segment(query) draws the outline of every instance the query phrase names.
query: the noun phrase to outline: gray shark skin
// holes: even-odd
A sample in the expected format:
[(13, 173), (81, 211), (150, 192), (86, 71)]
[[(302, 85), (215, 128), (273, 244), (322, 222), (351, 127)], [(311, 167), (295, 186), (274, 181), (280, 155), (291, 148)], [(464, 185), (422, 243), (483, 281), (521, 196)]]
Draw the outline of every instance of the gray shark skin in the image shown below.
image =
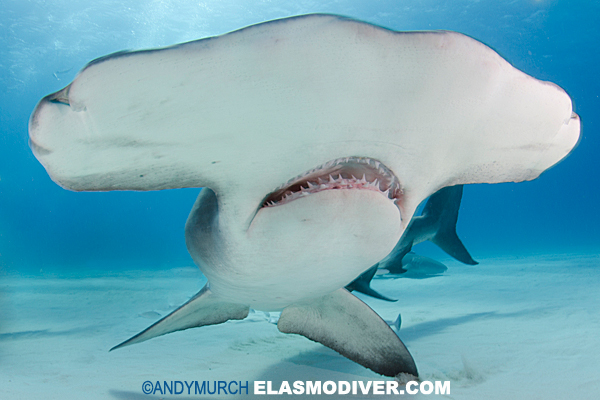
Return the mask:
[[(440, 276), (448, 269), (445, 265), (428, 257), (427, 257), (410, 252), (402, 259), (403, 268), (407, 272), (403, 272), (399, 277), (414, 279), (424, 279), (432, 277)], [(390, 277), (395, 275), (386, 274), (388, 275), (377, 275), (380, 277)]]
[(456, 233), (456, 227), (463, 190), (463, 184), (442, 189), (430, 196), (420, 216), (414, 216), (401, 238), (389, 255), (357, 278), (345, 288), (350, 291), (356, 291), (380, 299), (390, 301), (396, 301), (381, 294), (371, 288), (370, 283), (378, 269), (392, 275), (399, 275), (407, 273), (410, 269), (411, 273), (403, 277), (423, 278), (440, 275), (446, 269), (444, 265), (430, 258), (409, 253), (414, 245), (430, 240), (451, 256), (464, 263), (470, 265), (478, 264), (470, 255)]
[(371, 282), (378, 270), (377, 264), (373, 266), (362, 274), (345, 287), (348, 291), (352, 292), (354, 291), (365, 294), (374, 298), (387, 301), (394, 302), (398, 299), (392, 299), (379, 293), (370, 286)]
[(202, 188), (186, 224), (185, 239), (191, 256), (209, 281), (205, 287), (184, 305), (116, 348), (137, 343), (172, 332), (245, 318), (249, 309), (282, 311), (277, 325), (281, 332), (299, 334), (330, 347), (346, 357), (387, 377), (403, 373), (419, 375), (413, 358), (395, 332), (377, 314), (343, 287), (393, 251), (420, 202), (443, 187), (474, 183), (517, 182), (534, 179), (567, 155), (579, 140), (580, 122), (566, 93), (559, 87), (524, 74), (482, 43), (456, 32), (397, 32), (344, 17), (315, 14), (265, 22), (223, 35), (159, 49), (117, 53), (97, 59), (84, 68), (67, 87), (40, 100), (29, 120), (29, 134), (31, 150), (57, 184), (74, 191), (151, 190), (193, 187)]
[(402, 272), (398, 273), (390, 273), (385, 269), (378, 269), (378, 264), (375, 265), (344, 287), (351, 292), (355, 291), (384, 301), (396, 302), (399, 299), (392, 299), (380, 293), (371, 287), (371, 283), (374, 278), (383, 279), (408, 278), (411, 279), (423, 279), (440, 276), (448, 269), (445, 265), (428, 257), (427, 257), (410, 252), (401, 259), (401, 264)]
[(472, 265), (478, 264), (470, 255), (456, 233), (456, 227), (463, 191), (463, 185), (458, 185), (444, 188), (432, 195), (427, 202), (421, 215), (413, 217), (403, 236), (389, 256), (380, 262), (378, 268), (387, 269), (390, 273), (397, 274), (402, 273), (402, 259), (411, 250), (413, 246), (428, 240), (434, 243), (448, 254), (465, 264)]

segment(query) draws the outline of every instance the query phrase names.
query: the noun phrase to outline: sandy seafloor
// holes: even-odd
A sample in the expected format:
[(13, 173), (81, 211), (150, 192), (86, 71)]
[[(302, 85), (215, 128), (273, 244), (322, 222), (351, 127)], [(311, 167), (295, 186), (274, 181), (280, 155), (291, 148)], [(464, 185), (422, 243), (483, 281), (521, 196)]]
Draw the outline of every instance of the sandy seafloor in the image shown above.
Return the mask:
[[(227, 380), (255, 381), (308, 380), (378, 380), (380, 376), (303, 337), (279, 333), (263, 312), (254, 313), (246, 320), (174, 333), (112, 352), (108, 349), (135, 334), (191, 297), (205, 283), (201, 273), (194, 266), (160, 271), (135, 270), (78, 275), (45, 271), (36, 276), (22, 276), (5, 272), (0, 284), (0, 374), (3, 399), (129, 399), (238, 398), (246, 396), (144, 395), (141, 384), (147, 380)], [(400, 336), (413, 354), (423, 380), (451, 380), (450, 396), (405, 395), (401, 398), (495, 399), (599, 399), (600, 392), (600, 255), (561, 254), (532, 256), (527, 258), (479, 259), (480, 266), (465, 266), (449, 259), (441, 260), (450, 268), (443, 276), (419, 280), (411, 279), (375, 280), (372, 287), (400, 301), (393, 303), (367, 298), (367, 302), (386, 320), (393, 321), (400, 312), (403, 320)], [(388, 398), (384, 396), (327, 396), (323, 398)]]

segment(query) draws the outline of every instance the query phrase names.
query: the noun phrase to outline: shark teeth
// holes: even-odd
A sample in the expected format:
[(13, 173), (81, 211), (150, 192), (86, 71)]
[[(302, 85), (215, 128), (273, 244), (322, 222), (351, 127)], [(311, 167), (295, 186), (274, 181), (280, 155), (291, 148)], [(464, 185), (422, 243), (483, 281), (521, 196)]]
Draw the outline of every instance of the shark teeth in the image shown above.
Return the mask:
[[(403, 191), (398, 179), (389, 168), (379, 161), (364, 157), (346, 157), (329, 161), (324, 164), (290, 180), (268, 195), (260, 207), (273, 207), (282, 205), (303, 197), (326, 190), (342, 189), (365, 190), (377, 191), (391, 200), (398, 201), (402, 196)], [(360, 180), (356, 176), (361, 176)]]

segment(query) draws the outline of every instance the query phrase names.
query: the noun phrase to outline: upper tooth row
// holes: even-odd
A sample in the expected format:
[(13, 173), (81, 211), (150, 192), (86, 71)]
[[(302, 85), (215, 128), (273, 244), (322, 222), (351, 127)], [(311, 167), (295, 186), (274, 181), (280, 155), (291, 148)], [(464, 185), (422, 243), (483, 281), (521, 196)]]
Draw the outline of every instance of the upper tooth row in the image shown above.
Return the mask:
[[(369, 182), (366, 178), (365, 173), (360, 180), (354, 176), (350, 179), (343, 178), (341, 174), (338, 174), (337, 178), (334, 178), (330, 173), (328, 183), (329, 184), (341, 183), (350, 184), (353, 182), (359, 183), (368, 187), (375, 187), (379, 189), (379, 180), (376, 178), (373, 182)], [(320, 189), (325, 189), (330, 186), (328, 186), (323, 179), (317, 177), (318, 184)], [(309, 181), (307, 181), (308, 188), (301, 187), (303, 190), (316, 188), (317, 186), (316, 184)]]
[(381, 175), (391, 178), (394, 180), (392, 175), (389, 171), (382, 167), (381, 162), (369, 158), (361, 157), (346, 157), (328, 161), (328, 162), (308, 171), (307, 172), (292, 179), (287, 182), (279, 187), (278, 189), (282, 189), (290, 184), (318, 171), (332, 167), (338, 165), (342, 163), (348, 163), (350, 160), (370, 165), (375, 167)]
[[(328, 182), (326, 182), (320, 178), (317, 178), (318, 184), (308, 181), (307, 182), (307, 188), (301, 186), (301, 192), (290, 192), (284, 195), (280, 201), (281, 202), (287, 202), (310, 194), (315, 190), (324, 190), (329, 188), (331, 184), (339, 183), (342, 184), (350, 185), (353, 181), (360, 184), (364, 187), (371, 187), (381, 191), (378, 178), (371, 182), (367, 181), (365, 173), (359, 181), (354, 175), (351, 179), (344, 179), (340, 173), (335, 179), (330, 173)], [(279, 202), (271, 201), (266, 204), (268, 206), (273, 206)], [(389, 197), (390, 187), (383, 194)]]

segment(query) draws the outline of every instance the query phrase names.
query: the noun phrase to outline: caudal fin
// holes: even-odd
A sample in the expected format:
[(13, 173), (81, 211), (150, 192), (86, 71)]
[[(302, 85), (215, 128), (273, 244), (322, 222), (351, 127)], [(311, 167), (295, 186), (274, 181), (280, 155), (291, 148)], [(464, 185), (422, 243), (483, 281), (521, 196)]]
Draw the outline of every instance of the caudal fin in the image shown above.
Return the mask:
[(440, 190), (430, 197), (422, 213), (423, 220), (438, 226), (437, 232), (430, 240), (438, 246), (445, 252), (459, 261), (471, 265), (479, 264), (471, 256), (457, 235), (456, 231), (456, 227), (463, 190), (463, 185), (456, 185), (458, 186), (447, 187)]

